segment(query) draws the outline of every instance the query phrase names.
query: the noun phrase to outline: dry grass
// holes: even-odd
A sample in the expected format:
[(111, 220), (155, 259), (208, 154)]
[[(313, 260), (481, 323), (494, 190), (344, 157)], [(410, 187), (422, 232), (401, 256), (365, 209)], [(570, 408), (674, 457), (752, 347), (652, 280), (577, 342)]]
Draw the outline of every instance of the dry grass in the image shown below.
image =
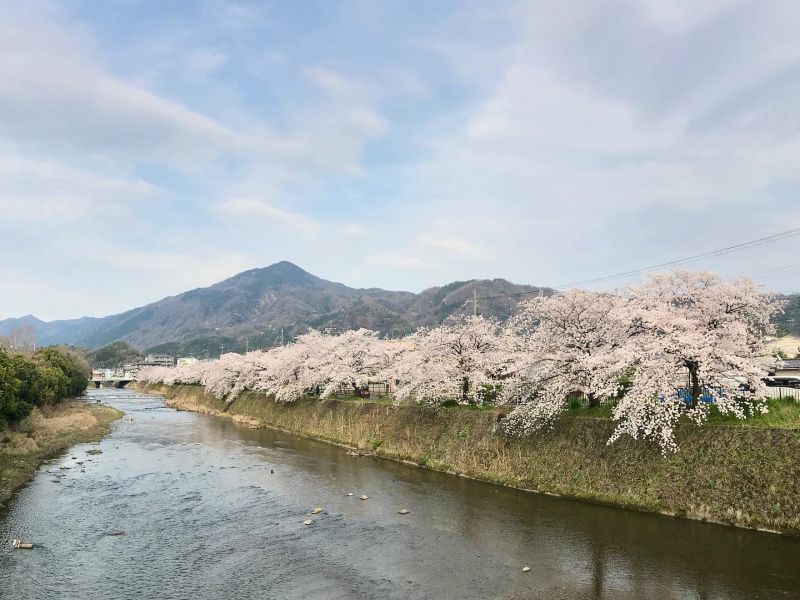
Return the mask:
[(390, 458), (410, 461), (429, 468), (451, 472), (501, 484), (609, 504), (740, 525), (773, 529), (800, 536), (800, 431), (785, 427), (742, 427), (735, 423), (700, 428), (682, 423), (676, 431), (680, 452), (664, 458), (655, 445), (625, 439), (607, 446), (614, 424), (608, 419), (565, 416), (553, 430), (525, 440), (509, 439), (497, 431), (497, 411), (468, 411), (440, 408), (308, 399), (289, 404), (276, 403), (260, 394), (246, 392), (229, 407), (197, 386), (149, 387), (166, 395), (169, 403), (181, 408), (244, 420), (250, 426), (260, 424), (315, 438), (354, 447)]
[(22, 422), (17, 430), (0, 432), (0, 503), (4, 503), (17, 487), (32, 478), (42, 461), (59, 453), (69, 446), (79, 443), (98, 440), (108, 432), (108, 424), (122, 415), (120, 411), (103, 405), (93, 404), (73, 400), (64, 402), (42, 410), (35, 408), (29, 417)]

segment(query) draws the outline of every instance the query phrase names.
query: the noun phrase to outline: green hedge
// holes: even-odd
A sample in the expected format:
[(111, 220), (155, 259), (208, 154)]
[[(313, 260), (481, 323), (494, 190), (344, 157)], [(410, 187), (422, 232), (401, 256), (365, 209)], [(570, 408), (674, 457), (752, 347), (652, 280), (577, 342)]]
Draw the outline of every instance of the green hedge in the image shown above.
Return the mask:
[(0, 429), (16, 423), (28, 416), (35, 406), (41, 406), (57, 402), (65, 398), (80, 395), (86, 388), (90, 372), (87, 362), (78, 354), (66, 347), (48, 347), (31, 354), (16, 353), (0, 349)]

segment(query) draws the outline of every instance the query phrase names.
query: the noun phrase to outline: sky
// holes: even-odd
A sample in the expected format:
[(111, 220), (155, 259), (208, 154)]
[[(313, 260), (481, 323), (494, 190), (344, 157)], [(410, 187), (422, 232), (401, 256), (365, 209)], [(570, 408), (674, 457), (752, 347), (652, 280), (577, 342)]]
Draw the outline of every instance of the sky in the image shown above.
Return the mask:
[[(686, 257), (800, 227), (800, 3), (794, 1), (682, 0), (582, 0), (510, 2), (341, 1), (265, 2), (89, 0), (54, 2), (0, 0), (0, 319), (32, 313), (44, 319), (108, 315), (223, 279), (244, 270), (288, 260), (319, 276), (353, 286), (417, 291), (456, 280), (502, 277), (518, 283), (559, 286)], [(800, 236), (688, 265), (732, 276), (750, 275), (770, 290), (800, 290)], [(623, 286), (630, 277), (592, 285)]]

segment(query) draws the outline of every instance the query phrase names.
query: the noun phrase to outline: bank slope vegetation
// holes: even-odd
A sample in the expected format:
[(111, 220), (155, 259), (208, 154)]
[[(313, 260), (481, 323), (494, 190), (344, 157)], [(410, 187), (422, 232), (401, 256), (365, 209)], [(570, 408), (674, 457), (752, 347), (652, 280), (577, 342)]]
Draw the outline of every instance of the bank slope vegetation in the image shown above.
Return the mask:
[(384, 383), (393, 403), (435, 405), (454, 403), (479, 407), (492, 403), (510, 406), (501, 428), (509, 435), (531, 437), (558, 426), (560, 417), (576, 398), (585, 398), (591, 410), (609, 410), (614, 427), (606, 441), (609, 445), (624, 438), (655, 443), (665, 456), (679, 449), (675, 434), (678, 423), (700, 424), (717, 415), (743, 421), (769, 412), (768, 393), (762, 379), (767, 375), (768, 359), (765, 355), (765, 337), (774, 331), (770, 318), (783, 307), (779, 299), (761, 292), (749, 278), (727, 281), (712, 273), (677, 271), (664, 275), (652, 275), (646, 283), (628, 288), (620, 295), (578, 290), (521, 301), (514, 318), (505, 322), (482, 316), (457, 317), (435, 327), (425, 327), (400, 340), (390, 340), (364, 328), (331, 335), (311, 330), (289, 344), (264, 351), (225, 354), (216, 360), (173, 368), (144, 369), (139, 377), (149, 383), (202, 385), (211, 394), (229, 404), (250, 389), (278, 402), (293, 402), (310, 395), (325, 399), (349, 389), (355, 396), (368, 383)]

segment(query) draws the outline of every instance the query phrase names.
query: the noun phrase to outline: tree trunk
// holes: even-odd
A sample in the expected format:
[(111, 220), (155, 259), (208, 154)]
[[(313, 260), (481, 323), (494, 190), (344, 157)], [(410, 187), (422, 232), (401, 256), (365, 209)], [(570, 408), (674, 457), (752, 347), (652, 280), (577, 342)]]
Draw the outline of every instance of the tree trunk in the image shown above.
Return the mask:
[(589, 404), (589, 408), (599, 408), (601, 405), (601, 398), (593, 393), (588, 393), (587, 397)]
[(697, 407), (702, 394), (702, 389), (699, 380), (698, 368), (696, 364), (690, 363), (688, 366), (690, 376), (691, 392), (691, 407), (693, 408)]
[(468, 399), (469, 387), (469, 379), (466, 377), (463, 378), (462, 387), (462, 403), (466, 403)]

